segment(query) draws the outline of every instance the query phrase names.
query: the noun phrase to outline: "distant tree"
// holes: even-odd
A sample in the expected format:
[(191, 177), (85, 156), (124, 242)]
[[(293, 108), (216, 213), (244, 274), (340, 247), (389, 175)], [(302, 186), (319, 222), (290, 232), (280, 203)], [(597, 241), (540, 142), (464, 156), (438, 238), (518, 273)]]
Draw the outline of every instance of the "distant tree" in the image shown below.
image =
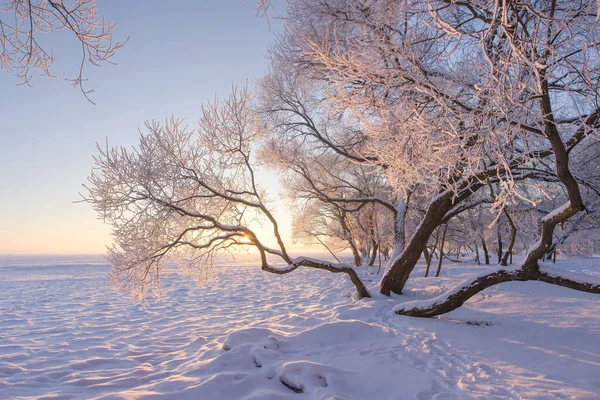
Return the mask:
[[(402, 252), (405, 243), (406, 231), (405, 223), (411, 194), (410, 190), (397, 191), (389, 183), (385, 173), (386, 165), (378, 161), (369, 148), (369, 138), (360, 127), (360, 122), (343, 112), (327, 107), (318, 86), (303, 75), (285, 68), (286, 64), (279, 64), (275, 58), (272, 71), (261, 83), (259, 108), (263, 129), (269, 139), (266, 147), (270, 151), (272, 163), (282, 165), (281, 172), (296, 177), (290, 181), (295, 183), (292, 190), (295, 197), (309, 198), (333, 205), (344, 211), (350, 235), (360, 239), (364, 246), (350, 245), (356, 260), (361, 259), (360, 263), (371, 264), (380, 248), (386, 254), (386, 258), (394, 258)], [(358, 246), (363, 248), (364, 258)], [(365, 217), (370, 212), (373, 216)]]

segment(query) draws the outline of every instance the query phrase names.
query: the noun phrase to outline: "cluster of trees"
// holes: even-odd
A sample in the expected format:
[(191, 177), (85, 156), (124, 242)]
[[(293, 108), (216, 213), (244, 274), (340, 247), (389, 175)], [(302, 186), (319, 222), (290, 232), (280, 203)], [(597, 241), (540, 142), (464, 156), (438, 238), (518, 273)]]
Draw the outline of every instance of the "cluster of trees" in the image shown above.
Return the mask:
[[(252, 94), (247, 88), (235, 88), (229, 97), (204, 106), (197, 129), (190, 130), (178, 120), (148, 123), (136, 149), (100, 147), (85, 198), (113, 229), (115, 243), (109, 252), (115, 283), (141, 297), (158, 292), (160, 272), (171, 255), (189, 258), (187, 273), (198, 273), (217, 254), (238, 247), (255, 248), (261, 256), (262, 270), (284, 275), (304, 266), (348, 275), (361, 298), (371, 296), (355, 269), (356, 265), (385, 263), (379, 289), (382, 294), (401, 293), (418, 260), (423, 256), (429, 268), (437, 256), (437, 276), (442, 260), (470, 253), (482, 262), (502, 265), (476, 277), (427, 305), (398, 309), (399, 315), (432, 316), (453, 310), (482, 289), (501, 282), (535, 280), (600, 294), (600, 286), (544, 268), (539, 264), (559, 247), (575, 252), (595, 248), (594, 234), (600, 218), (600, 25), (596, 1), (516, 0), (404, 0), (288, 0), (284, 31), (270, 50), (271, 69)], [(278, 169), (296, 215), (294, 234), (298, 238), (317, 241), (331, 251), (352, 250), (354, 266), (289, 255), (267, 195), (255, 179), (258, 164)], [(265, 246), (266, 239), (250, 228), (256, 219), (270, 225), (277, 247)], [(527, 252), (521, 265), (508, 267), (515, 249)], [(269, 1), (260, 1), (261, 11), (269, 11)]]

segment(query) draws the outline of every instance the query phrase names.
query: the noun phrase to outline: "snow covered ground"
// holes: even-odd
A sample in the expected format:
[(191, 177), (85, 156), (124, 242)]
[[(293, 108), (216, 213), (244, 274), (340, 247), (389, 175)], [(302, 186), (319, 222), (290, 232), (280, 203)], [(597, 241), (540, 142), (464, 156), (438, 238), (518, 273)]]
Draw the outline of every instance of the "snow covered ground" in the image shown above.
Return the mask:
[[(392, 308), (400, 302), (434, 297), (485, 266), (445, 265), (441, 278), (411, 279), (406, 295), (355, 302), (350, 298), (351, 288), (345, 277), (324, 272), (300, 270), (282, 277), (263, 273), (248, 258), (229, 263), (236, 267), (217, 268), (215, 280), (202, 287), (172, 274), (164, 280), (168, 291), (160, 302), (143, 307), (129, 303), (125, 297), (106, 286), (106, 264), (98, 258), (0, 257), (0, 398), (58, 398), (297, 399), (600, 399), (600, 297), (536, 282), (502, 284), (477, 295), (462, 308), (436, 319), (419, 319), (394, 315)], [(583, 258), (557, 262), (556, 267), (600, 277), (600, 258)], [(377, 276), (371, 276), (372, 286), (377, 284)], [(423, 274), (418, 267), (415, 276)]]

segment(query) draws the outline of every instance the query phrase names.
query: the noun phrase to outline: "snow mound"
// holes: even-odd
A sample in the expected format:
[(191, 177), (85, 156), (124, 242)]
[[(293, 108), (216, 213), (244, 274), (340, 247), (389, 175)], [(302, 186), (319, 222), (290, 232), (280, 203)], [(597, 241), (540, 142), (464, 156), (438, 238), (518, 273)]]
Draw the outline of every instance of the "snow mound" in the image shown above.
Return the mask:
[(264, 341), (263, 347), (266, 348), (278, 347), (278, 339), (274, 336), (280, 334), (270, 329), (260, 328), (248, 328), (246, 329), (234, 331), (229, 334), (222, 345), (223, 350), (227, 351), (244, 344), (255, 344)]
[(324, 388), (328, 387), (327, 377), (339, 372), (332, 368), (327, 367), (321, 364), (305, 361), (297, 361), (284, 364), (278, 370), (279, 380), (289, 389), (297, 393), (315, 393)]

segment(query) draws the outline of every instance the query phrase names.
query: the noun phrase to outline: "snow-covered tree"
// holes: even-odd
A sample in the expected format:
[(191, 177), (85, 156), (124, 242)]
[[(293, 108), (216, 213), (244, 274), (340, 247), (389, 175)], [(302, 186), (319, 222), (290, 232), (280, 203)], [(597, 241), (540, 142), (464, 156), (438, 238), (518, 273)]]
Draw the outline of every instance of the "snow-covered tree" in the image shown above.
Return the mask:
[[(371, 2), (330, 0), (326, 2), (291, 1), (286, 33), (274, 52), (278, 62), (303, 73), (320, 82), (330, 106), (351, 114), (361, 121), (361, 128), (369, 138), (369, 154), (385, 165), (389, 180), (399, 190), (417, 185), (429, 195), (429, 204), (420, 224), (400, 256), (392, 259), (381, 285), (382, 293), (401, 292), (430, 235), (450, 213), (491, 181), (502, 189), (496, 194), (497, 210), (501, 210), (510, 199), (519, 195), (515, 182), (528, 178), (551, 180), (568, 188), (572, 204), (564, 219), (584, 208), (566, 171), (569, 153), (584, 137), (597, 130), (599, 112), (597, 108), (598, 57), (597, 46), (599, 32), (595, 1), (573, 2), (559, 7), (554, 1), (475, 2), (459, 3), (447, 1), (375, 1)], [(542, 231), (542, 241), (526, 263), (526, 269), (537, 271), (537, 259), (551, 247), (551, 235)], [(542, 159), (549, 159), (545, 168), (538, 168)]]
[(272, 164), (280, 165), (280, 170), (290, 177), (286, 182), (292, 182), (291, 191), (294, 198), (313, 199), (336, 206), (354, 221), (355, 229), (350, 226), (341, 228), (358, 237), (362, 237), (363, 249), (369, 248), (368, 257), (359, 257), (357, 247), (350, 243), (356, 260), (361, 259), (361, 263), (372, 264), (378, 248), (396, 255), (403, 250), (406, 232), (405, 223), (411, 191), (407, 190), (397, 191), (389, 184), (387, 175), (383, 173), (387, 166), (377, 162), (378, 158), (369, 152), (369, 138), (360, 127), (360, 121), (345, 112), (327, 107), (318, 84), (302, 75), (288, 70), (274, 58), (273, 71), (261, 83), (259, 111), (262, 117), (262, 125), (268, 139), (265, 149), (270, 154)]
[[(253, 127), (253, 115), (249, 106), (251, 97), (246, 89), (235, 89), (230, 97), (221, 102), (216, 101), (204, 107), (197, 130), (190, 130), (178, 120), (171, 120), (162, 125), (155, 122), (146, 124), (147, 133), (141, 135), (139, 147), (131, 151), (124, 148), (99, 148), (100, 154), (95, 158), (97, 168), (90, 177), (86, 199), (104, 220), (112, 226), (115, 243), (108, 253), (114, 282), (139, 299), (149, 294), (159, 294), (160, 273), (170, 259), (185, 259), (189, 262), (181, 264), (185, 272), (194, 275), (201, 274), (210, 264), (214, 255), (235, 247), (253, 247), (260, 253), (263, 271), (279, 274), (286, 274), (301, 266), (348, 274), (362, 298), (370, 295), (352, 267), (304, 257), (294, 259), (289, 255), (265, 194), (255, 180), (255, 162), (251, 146), (257, 134)], [(270, 224), (277, 248), (264, 246), (264, 239), (249, 227), (257, 219)], [(281, 268), (270, 265), (268, 255), (274, 256), (287, 266)]]
[[(118, 280), (131, 289), (142, 288), (142, 294), (155, 283), (165, 255), (188, 247), (207, 257), (232, 246), (253, 246), (260, 252), (264, 271), (287, 274), (301, 265), (349, 274), (361, 298), (370, 295), (351, 266), (289, 256), (264, 195), (256, 184), (251, 144), (257, 136), (275, 135), (274, 153), (310, 186), (317, 199), (335, 205), (377, 204), (388, 208), (394, 217), (395, 246), (379, 287), (382, 294), (400, 293), (433, 233), (458, 232), (458, 216), (492, 201), (492, 219), (499, 227), (511, 225), (511, 241), (514, 245), (514, 217), (524, 203), (538, 214), (548, 193), (559, 193), (552, 208), (537, 217), (539, 241), (532, 244), (522, 266), (501, 267), (467, 281), (430, 303), (406, 304), (397, 310), (400, 315), (431, 316), (451, 311), (478, 292), (494, 284), (514, 280), (537, 280), (599, 294), (600, 286), (541, 267), (539, 261), (554, 249), (557, 243), (583, 221), (594, 221), (599, 199), (597, 165), (597, 148), (592, 141), (600, 133), (599, 59), (600, 28), (595, 1), (580, 1), (564, 4), (546, 0), (452, 2), (447, 0), (407, 1), (290, 0), (285, 33), (272, 52), (275, 72), (261, 88), (260, 119), (255, 125), (247, 92), (235, 92), (227, 102), (206, 107), (197, 132), (184, 129), (177, 122), (150, 125), (137, 150), (104, 149), (96, 160), (99, 170), (92, 174), (87, 200), (113, 225), (117, 242), (110, 258)], [(347, 172), (333, 167), (331, 155), (381, 174), (394, 195), (387, 198), (357, 191), (351, 198), (338, 195), (336, 182)], [(270, 222), (279, 248), (268, 248), (249, 226), (254, 217)], [(403, 240), (408, 199), (419, 218), (408, 241)], [(280, 269), (269, 264), (268, 255), (279, 257), (286, 266)], [(318, 152), (329, 153), (317, 164)]]

